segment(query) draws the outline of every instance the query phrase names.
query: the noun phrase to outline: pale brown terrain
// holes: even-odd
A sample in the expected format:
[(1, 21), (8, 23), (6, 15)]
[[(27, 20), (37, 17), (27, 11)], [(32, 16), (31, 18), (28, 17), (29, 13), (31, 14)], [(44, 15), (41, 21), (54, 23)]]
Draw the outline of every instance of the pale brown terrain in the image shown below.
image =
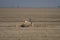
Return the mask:
[[(16, 8), (0, 8), (0, 40), (60, 40), (60, 8), (18, 8), (20, 9)], [(21, 23), (20, 24), (25, 20), (23, 19), (29, 20), (27, 18), (31, 17), (29, 16), (33, 17), (31, 19), (34, 25), (33, 27), (23, 27), (25, 28), (19, 27), (19, 29), (16, 29), (16, 24), (17, 24)]]

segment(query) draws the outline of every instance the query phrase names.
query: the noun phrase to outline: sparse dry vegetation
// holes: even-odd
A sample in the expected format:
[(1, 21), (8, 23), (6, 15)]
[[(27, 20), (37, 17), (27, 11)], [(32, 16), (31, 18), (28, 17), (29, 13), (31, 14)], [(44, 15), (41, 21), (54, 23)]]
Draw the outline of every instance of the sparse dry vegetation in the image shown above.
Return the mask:
[[(16, 9), (18, 8), (13, 9), (9, 8), (8, 9), (6, 8), (0, 8), (0, 40), (60, 40), (60, 9), (56, 8), (34, 8), (36, 9), (32, 8), (33, 9), (29, 8), (24, 8)], [(25, 28), (21, 27), (17, 27), (22, 24), (23, 24), (24, 19), (30, 16), (31, 16), (33, 17), (31, 18), (33, 23), (33, 26), (31, 27), (23, 27)], [(17, 29), (18, 29), (18, 30), (17, 31)]]

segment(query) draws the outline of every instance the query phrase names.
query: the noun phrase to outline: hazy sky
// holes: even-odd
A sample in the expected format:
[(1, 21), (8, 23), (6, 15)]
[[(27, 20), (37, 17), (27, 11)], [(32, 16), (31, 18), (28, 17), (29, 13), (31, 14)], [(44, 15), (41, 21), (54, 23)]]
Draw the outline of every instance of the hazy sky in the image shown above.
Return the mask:
[(60, 0), (0, 0), (0, 7), (55, 7), (60, 6)]

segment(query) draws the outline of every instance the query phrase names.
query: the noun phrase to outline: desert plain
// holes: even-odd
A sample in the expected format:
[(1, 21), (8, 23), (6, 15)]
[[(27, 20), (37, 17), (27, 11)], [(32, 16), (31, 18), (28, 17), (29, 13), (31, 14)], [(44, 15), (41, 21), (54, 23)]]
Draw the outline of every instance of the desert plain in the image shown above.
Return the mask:
[[(0, 8), (0, 40), (60, 40), (60, 8)], [(16, 25), (19, 24), (23, 23), (25, 21), (23, 20), (28, 20), (31, 15), (32, 24), (33, 22), (34, 26), (30, 27), (19, 27), (19, 29), (16, 29)]]

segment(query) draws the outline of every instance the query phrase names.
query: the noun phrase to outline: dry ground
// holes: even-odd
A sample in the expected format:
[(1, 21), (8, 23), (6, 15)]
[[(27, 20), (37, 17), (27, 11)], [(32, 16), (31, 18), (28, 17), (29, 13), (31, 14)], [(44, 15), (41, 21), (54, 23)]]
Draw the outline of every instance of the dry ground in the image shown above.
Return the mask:
[(16, 27), (0, 27), (0, 40), (60, 40), (60, 26), (50, 26), (48, 27), (27, 27), (23, 28), (19, 27), (19, 29), (16, 29)]
[[(4, 9), (0, 8), (0, 40), (60, 40), (60, 9), (56, 8), (42, 8), (38, 9), (40, 8), (36, 9), (32, 8), (34, 9), (27, 9), (29, 8), (25, 9), (27, 8), (23, 9), (25, 8), (21, 9), (13, 9), (9, 8), (11, 9), (7, 8), (9, 9), (3, 8)], [(21, 24), (22, 22), (19, 21), (23, 21), (26, 17), (30, 17), (28, 16), (32, 16), (32, 21), (35, 21), (33, 22), (34, 26), (35, 27), (23, 27), (25, 28), (19, 27), (19, 29), (16, 29), (15, 25), (19, 23)]]

